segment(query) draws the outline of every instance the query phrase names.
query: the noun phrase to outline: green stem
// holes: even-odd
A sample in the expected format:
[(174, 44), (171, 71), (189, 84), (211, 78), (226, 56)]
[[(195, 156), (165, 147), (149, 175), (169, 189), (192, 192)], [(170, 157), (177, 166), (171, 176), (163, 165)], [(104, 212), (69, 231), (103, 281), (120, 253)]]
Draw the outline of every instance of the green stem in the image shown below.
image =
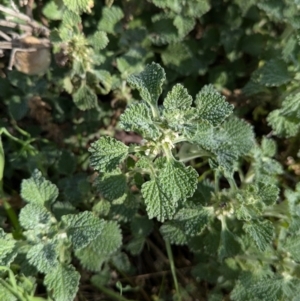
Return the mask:
[(114, 292), (109, 289), (105, 288), (104, 286), (98, 285), (97, 284), (97, 288), (99, 288), (103, 293), (112, 298), (115, 300), (122, 301), (135, 301), (137, 300), (133, 300), (125, 298), (122, 296)]
[(150, 149), (146, 146), (130, 145), (128, 149), (129, 154), (130, 153), (134, 153), (138, 152), (145, 151), (148, 149)]
[(155, 119), (159, 117), (159, 111), (156, 105), (154, 105), (150, 103), (149, 103), (152, 113), (152, 114), (154, 118)]
[(22, 294), (17, 291), (3, 279), (0, 278), (0, 284), (12, 294), (19, 300), (17, 301), (25, 301), (27, 300), (23, 298)]
[(178, 284), (176, 273), (176, 269), (175, 267), (174, 260), (171, 248), (170, 242), (167, 240), (165, 240), (166, 248), (168, 257), (170, 264), (172, 275), (174, 283), (177, 296), (179, 301), (181, 301), (181, 297)]
[(14, 210), (9, 203), (5, 198), (3, 198), (3, 202), (4, 208), (8, 217), (14, 228), (15, 229), (14, 234), (14, 238), (21, 238), (22, 234), (22, 230), (19, 223), (18, 218)]
[(162, 147), (165, 154), (168, 162), (170, 162), (173, 158), (173, 156), (168, 144), (166, 143), (162, 143)]
[(214, 173), (214, 180), (215, 184), (214, 182), (215, 186), (215, 192), (219, 192), (219, 173), (220, 172), (216, 171)]
[(20, 144), (26, 149), (30, 149), (32, 155), (37, 154), (37, 152), (30, 144), (30, 143), (36, 141), (33, 138), (24, 142), (24, 141), (15, 137), (8, 132), (5, 128), (1, 128), (0, 131), (0, 135), (3, 134), (10, 139), (15, 142)]
[(212, 170), (208, 170), (204, 172), (200, 175), (202, 176), (199, 176), (198, 181), (199, 182), (200, 182), (205, 179), (205, 177), (209, 174), (213, 172)]
[(230, 177), (231, 178), (227, 178), (228, 181), (231, 188), (231, 189), (235, 190), (239, 189), (238, 188), (234, 179)]

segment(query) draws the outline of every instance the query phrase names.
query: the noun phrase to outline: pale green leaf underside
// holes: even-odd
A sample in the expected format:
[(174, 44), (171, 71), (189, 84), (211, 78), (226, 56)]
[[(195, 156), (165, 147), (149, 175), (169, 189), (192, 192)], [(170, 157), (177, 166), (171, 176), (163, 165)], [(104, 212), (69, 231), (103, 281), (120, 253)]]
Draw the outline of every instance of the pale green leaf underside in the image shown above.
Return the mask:
[(48, 292), (53, 296), (55, 301), (73, 301), (78, 289), (80, 274), (76, 271), (74, 267), (70, 265), (64, 265), (60, 264), (58, 266), (45, 276), (44, 283), (46, 287)]
[(58, 196), (58, 190), (56, 186), (49, 181), (45, 179), (39, 171), (35, 170), (33, 173), (31, 179), (23, 180), (21, 186), (21, 196), (26, 202), (30, 203), (34, 203), (42, 205), (47, 204), (49, 205), (55, 202), (55, 201)]
[(91, 153), (90, 162), (91, 166), (96, 170), (103, 172), (111, 172), (116, 169), (119, 164), (128, 156), (128, 147), (122, 143), (111, 137), (101, 137), (99, 140), (91, 144), (89, 151)]
[(86, 212), (79, 213), (75, 215), (63, 215), (62, 220), (66, 226), (66, 230), (67, 234), (71, 241), (75, 250), (78, 250), (88, 245), (92, 240), (96, 239), (98, 235), (100, 235), (103, 229), (103, 221), (96, 217), (94, 215), (92, 212), (84, 211)]
[(140, 73), (136, 75), (129, 76), (127, 80), (130, 85), (135, 88), (139, 91), (142, 98), (145, 101), (150, 105), (156, 105), (159, 97), (162, 91), (162, 86), (166, 78), (165, 72), (163, 68), (159, 65), (155, 63), (153, 63), (146, 66), (144, 70)]
[(86, 269), (90, 271), (96, 272), (101, 270), (102, 265), (104, 262), (109, 260), (109, 256), (108, 256), (104, 254), (98, 254), (100, 253), (94, 251), (89, 245), (88, 247), (79, 250), (75, 252), (75, 256), (79, 259), (81, 265)]

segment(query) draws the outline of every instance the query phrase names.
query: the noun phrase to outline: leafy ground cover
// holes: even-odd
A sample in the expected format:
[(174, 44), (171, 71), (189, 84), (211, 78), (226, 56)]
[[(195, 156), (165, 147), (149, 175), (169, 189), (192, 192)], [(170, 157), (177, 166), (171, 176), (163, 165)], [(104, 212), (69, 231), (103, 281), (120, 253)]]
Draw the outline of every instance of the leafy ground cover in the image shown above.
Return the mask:
[(7, 301), (163, 300), (256, 301), (296, 301), (300, 299), (300, 185), (299, 132), (300, 128), (299, 55), (300, 2), (296, 0), (188, 0), (108, 0), (104, 1), (82, 0), (14, 1), (0, 0), (0, 48), (1, 52), (0, 101), (0, 300)]

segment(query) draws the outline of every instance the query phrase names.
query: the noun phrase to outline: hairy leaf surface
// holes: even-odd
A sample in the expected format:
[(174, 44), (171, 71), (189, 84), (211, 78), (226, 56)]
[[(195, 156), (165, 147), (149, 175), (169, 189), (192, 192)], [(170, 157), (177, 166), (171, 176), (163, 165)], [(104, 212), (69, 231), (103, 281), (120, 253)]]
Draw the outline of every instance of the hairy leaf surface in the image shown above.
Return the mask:
[(55, 201), (58, 196), (58, 190), (56, 186), (42, 176), (41, 172), (36, 169), (33, 173), (31, 179), (23, 180), (21, 186), (21, 195), (24, 200), (29, 203), (34, 203), (42, 205), (46, 204), (50, 205), (55, 202)]
[(147, 65), (144, 71), (137, 75), (133, 75), (129, 76), (127, 80), (130, 85), (135, 88), (139, 91), (142, 98), (144, 100), (150, 105), (157, 105), (158, 98), (162, 92), (162, 86), (166, 78), (165, 72), (163, 68), (159, 65), (155, 63), (150, 64), (152, 65)]
[(45, 276), (44, 283), (47, 289), (47, 291), (51, 293), (56, 301), (73, 301), (78, 289), (80, 275), (73, 266), (60, 264), (58, 266)]
[(120, 127), (127, 131), (133, 131), (140, 134), (145, 138), (155, 139), (159, 137), (160, 133), (158, 129), (154, 124), (152, 119), (153, 117), (149, 108), (145, 103), (134, 103), (127, 107), (127, 108), (120, 118), (120, 124), (119, 122)]
[(243, 224), (243, 228), (248, 235), (252, 238), (259, 250), (263, 252), (270, 244), (272, 240), (274, 232), (274, 228), (271, 222), (266, 220), (262, 222), (258, 221), (253, 221)]
[(50, 241), (46, 243), (42, 242), (36, 245), (31, 247), (26, 256), (30, 264), (31, 264), (36, 267), (38, 271), (44, 273), (48, 273), (53, 269), (54, 269), (59, 265), (58, 258), (57, 242), (55, 241)]
[(79, 250), (89, 244), (92, 240), (96, 239), (98, 235), (100, 235), (103, 229), (104, 222), (98, 218), (94, 216), (92, 212), (84, 211), (86, 212), (79, 213), (75, 215), (72, 214), (68, 215), (64, 215), (62, 218), (63, 223), (66, 225), (66, 231), (68, 236), (69, 236), (75, 250)]
[(38, 204), (30, 203), (32, 204), (27, 204), (21, 211), (19, 217), (19, 219), (21, 226), (28, 230), (30, 229), (35, 230), (42, 230), (50, 226), (51, 222), (51, 214), (45, 207)]
[(125, 194), (127, 186), (126, 179), (125, 175), (117, 171), (118, 172), (108, 173), (104, 174), (100, 176), (96, 182), (97, 187), (99, 191), (104, 197), (105, 198), (112, 201), (122, 197)]
[(207, 120), (215, 126), (219, 124), (233, 112), (233, 106), (226, 101), (226, 98), (217, 92), (212, 85), (205, 85), (201, 90), (196, 96), (195, 102), (199, 113), (202, 119)]
[(193, 100), (191, 96), (188, 93), (187, 89), (182, 86), (181, 84), (176, 84), (172, 89), (167, 95), (163, 103), (166, 110), (175, 110), (173, 109), (185, 110), (190, 108), (192, 104)]
[(91, 144), (89, 151), (91, 154), (90, 163), (92, 167), (96, 170), (103, 172), (111, 172), (116, 169), (119, 164), (128, 156), (128, 147), (122, 143), (111, 137), (101, 137), (99, 140)]

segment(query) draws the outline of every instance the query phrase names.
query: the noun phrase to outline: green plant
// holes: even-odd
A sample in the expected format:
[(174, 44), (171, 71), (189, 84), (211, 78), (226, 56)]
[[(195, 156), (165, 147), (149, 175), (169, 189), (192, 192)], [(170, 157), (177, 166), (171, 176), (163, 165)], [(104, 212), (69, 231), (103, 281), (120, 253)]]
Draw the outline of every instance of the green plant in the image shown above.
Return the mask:
[[(162, 301), (171, 300), (296, 301), (300, 298), (299, 239), (300, 168), (299, 153), (299, 32), (298, 0), (275, 1), (169, 0), (160, 1), (114, 0), (99, 1), (85, 0), (47, 0), (42, 2), (29, 1), (18, 8), (49, 28), (53, 54), (50, 68), (44, 76), (31, 76), (1, 68), (0, 88), (0, 299), (6, 301), (25, 301), (44, 300), (63, 301), (100, 299)], [(20, 34), (25, 23), (19, 19), (20, 29), (2, 30), (0, 38), (13, 31)], [(9, 53), (4, 50), (0, 63), (7, 66)], [(1, 9), (0, 25), (9, 23)], [(13, 1), (1, 0), (5, 6), (18, 7)]]

